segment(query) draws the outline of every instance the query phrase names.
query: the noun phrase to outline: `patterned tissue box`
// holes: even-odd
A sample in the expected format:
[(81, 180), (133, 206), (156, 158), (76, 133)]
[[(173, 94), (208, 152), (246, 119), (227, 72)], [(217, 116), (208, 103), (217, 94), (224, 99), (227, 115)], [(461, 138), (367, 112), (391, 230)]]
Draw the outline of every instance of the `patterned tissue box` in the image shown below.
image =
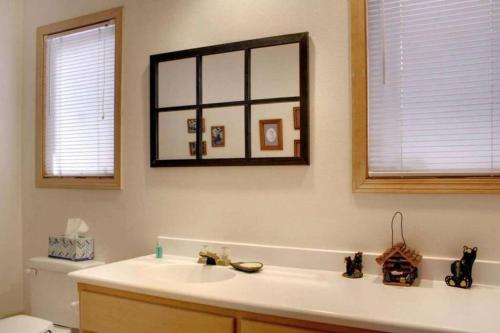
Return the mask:
[(78, 261), (90, 260), (94, 259), (94, 242), (93, 238), (85, 237), (81, 237), (74, 239), (68, 238), (64, 236), (49, 236), (49, 257), (56, 258)]

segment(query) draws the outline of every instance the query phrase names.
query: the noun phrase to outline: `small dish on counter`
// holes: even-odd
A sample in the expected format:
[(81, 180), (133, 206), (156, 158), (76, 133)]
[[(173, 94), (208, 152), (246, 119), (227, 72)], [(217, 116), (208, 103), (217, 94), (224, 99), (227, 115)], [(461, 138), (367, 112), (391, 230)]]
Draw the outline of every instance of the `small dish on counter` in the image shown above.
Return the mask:
[(248, 273), (254, 273), (259, 271), (263, 268), (263, 264), (259, 262), (230, 262), (231, 266), (236, 270)]

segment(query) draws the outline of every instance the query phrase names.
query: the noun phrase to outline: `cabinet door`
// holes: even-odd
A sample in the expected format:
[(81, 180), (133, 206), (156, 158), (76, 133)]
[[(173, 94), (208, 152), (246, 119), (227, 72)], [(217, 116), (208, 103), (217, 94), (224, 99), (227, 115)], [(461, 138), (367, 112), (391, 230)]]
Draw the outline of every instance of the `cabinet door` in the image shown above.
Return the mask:
[(321, 333), (315, 330), (310, 330), (288, 326), (279, 325), (260, 322), (247, 320), (241, 320), (241, 333)]
[(234, 333), (234, 318), (170, 307), (162, 305), (149, 303), (85, 291), (81, 291), (80, 296), (81, 326), (82, 332), (109, 333), (115, 332), (126, 333), (209, 333)]

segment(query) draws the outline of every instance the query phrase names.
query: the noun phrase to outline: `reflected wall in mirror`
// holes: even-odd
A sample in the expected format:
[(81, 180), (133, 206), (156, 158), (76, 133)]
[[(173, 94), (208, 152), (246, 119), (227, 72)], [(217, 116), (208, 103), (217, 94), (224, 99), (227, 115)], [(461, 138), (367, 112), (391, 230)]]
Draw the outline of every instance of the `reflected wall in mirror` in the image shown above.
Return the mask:
[(245, 67), (245, 56), (244, 51), (238, 51), (205, 56), (202, 59), (202, 66), (203, 70), (202, 77), (202, 81), (203, 103), (211, 103), (237, 101), (244, 101)]
[(252, 78), (251, 87), (251, 91), (252, 99), (258, 99), (299, 96), (300, 94), (299, 59), (299, 43), (253, 49), (251, 55), (251, 74)]
[[(300, 140), (300, 130), (294, 129), (294, 117), (293, 108), (299, 104), (294, 102), (291, 103), (277, 103), (256, 105), (252, 107), (252, 157), (295, 157), (294, 148), (294, 140)], [(272, 144), (272, 137), (276, 134), (278, 143)], [(281, 125), (273, 126), (269, 126), (278, 123)], [(271, 142), (271, 144), (266, 144), (266, 141)], [(266, 131), (266, 123), (268, 126)]]
[(196, 157), (196, 155), (190, 155), (189, 142), (196, 141), (196, 133), (190, 133), (186, 125), (190, 119), (196, 118), (196, 110), (184, 110), (180, 111), (164, 112), (160, 113), (158, 118), (159, 150), (159, 158), (163, 160), (188, 159), (192, 159)]
[(299, 33), (179, 51), (151, 56), (150, 80), (151, 134), (151, 167), (174, 166), (309, 164), (308, 87), (308, 33)]
[(188, 59), (174, 60), (176, 61), (163, 62), (158, 65), (158, 103), (159, 107), (167, 107), (183, 105), (192, 105), (196, 104), (196, 58), (186, 58)]
[(232, 106), (234, 107), (213, 108), (203, 109), (203, 116), (206, 120), (207, 128), (210, 130), (203, 133), (203, 140), (208, 142), (207, 154), (206, 159), (242, 158), (245, 158), (245, 117), (244, 106)]

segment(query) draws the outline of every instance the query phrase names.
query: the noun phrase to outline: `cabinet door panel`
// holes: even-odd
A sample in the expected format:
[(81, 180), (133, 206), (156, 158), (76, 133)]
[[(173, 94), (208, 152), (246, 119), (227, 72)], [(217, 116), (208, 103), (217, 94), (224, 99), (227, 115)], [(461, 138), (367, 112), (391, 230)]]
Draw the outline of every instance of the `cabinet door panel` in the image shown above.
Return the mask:
[(318, 331), (316, 331), (299, 328), (292, 327), (280, 325), (266, 323), (246, 320), (241, 320), (241, 333), (321, 333)]
[(234, 327), (234, 319), (229, 317), (221, 316), (148, 303), (90, 292), (83, 290), (80, 294), (81, 328), (83, 332), (108, 333), (112, 332), (129, 333), (201, 333), (233, 333)]

